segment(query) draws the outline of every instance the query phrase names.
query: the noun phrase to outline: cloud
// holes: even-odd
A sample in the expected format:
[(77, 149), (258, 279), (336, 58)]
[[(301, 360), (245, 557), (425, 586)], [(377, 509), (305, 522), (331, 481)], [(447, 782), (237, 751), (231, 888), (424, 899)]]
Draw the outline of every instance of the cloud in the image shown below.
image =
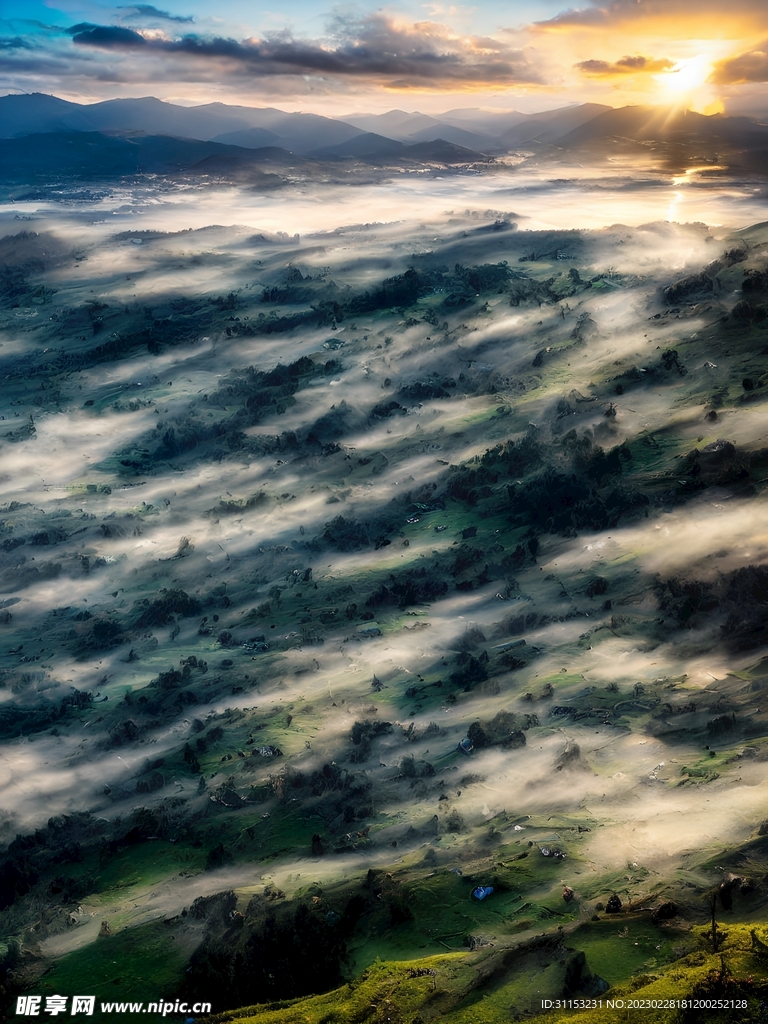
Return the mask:
[(14, 37), (10, 37), (0, 38), (0, 52), (7, 51), (22, 50), (31, 50), (32, 46), (25, 40), (21, 37), (18, 36)]
[(768, 82), (768, 39), (760, 44), (757, 49), (743, 53), (735, 57), (719, 62), (715, 67), (711, 80), (717, 85), (727, 85)]
[(674, 66), (674, 62), (665, 58), (655, 59), (639, 56), (626, 56), (615, 62), (609, 62), (593, 59), (580, 62), (574, 66), (584, 74), (591, 77), (613, 77), (631, 74), (656, 73), (668, 70)]
[(72, 37), (75, 44), (95, 47), (101, 49), (125, 49), (134, 48), (146, 45), (146, 40), (142, 35), (130, 29), (117, 26), (100, 26), (87, 23), (80, 23), (66, 30)]
[(405, 23), (379, 13), (358, 19), (333, 18), (326, 40), (298, 40), (288, 30), (262, 39), (238, 40), (189, 34), (174, 39), (147, 35), (121, 26), (99, 26), (84, 22), (67, 29), (76, 45), (106, 50), (141, 51), (148, 54), (172, 55), (189, 61), (215, 63), (225, 69), (260, 75), (314, 75), (362, 79), (398, 87), (417, 85), (432, 87), (454, 84), (465, 86), (521, 84), (541, 84), (542, 78), (532, 62), (530, 53), (490, 37), (462, 36), (435, 22)]
[(126, 18), (150, 18), (179, 23), (192, 23), (195, 19), (191, 16), (187, 16), (175, 15), (158, 9), (152, 5), (144, 4), (137, 4), (118, 7), (117, 9), (122, 11), (133, 12), (122, 16)]
[(642, 22), (655, 22), (659, 27), (663, 24), (676, 26), (676, 35), (689, 34), (694, 23), (700, 28), (706, 22), (710, 29), (709, 36), (722, 37), (725, 24), (737, 22), (765, 25), (767, 20), (764, 0), (736, 0), (725, 8), (721, 0), (675, 0), (674, 4), (666, 0), (614, 0), (608, 3), (602, 3), (598, 0), (581, 7), (561, 11), (552, 18), (535, 23), (534, 28), (543, 31), (582, 27), (586, 29), (614, 27)]

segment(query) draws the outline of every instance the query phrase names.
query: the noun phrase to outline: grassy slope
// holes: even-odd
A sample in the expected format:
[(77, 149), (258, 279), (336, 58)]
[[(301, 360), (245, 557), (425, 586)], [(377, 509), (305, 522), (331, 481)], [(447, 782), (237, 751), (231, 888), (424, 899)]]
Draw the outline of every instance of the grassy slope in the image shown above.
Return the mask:
[[(613, 921), (597, 928), (584, 926), (568, 936), (567, 946), (586, 951), (591, 964), (618, 982), (603, 994), (572, 998), (616, 1000), (616, 1009), (550, 1010), (538, 1017), (542, 999), (569, 998), (558, 990), (564, 972), (550, 952), (535, 965), (523, 955), (524, 967), (515, 969), (514, 959), (500, 977), (494, 975), (491, 957), (474, 954), (427, 958), (405, 963), (376, 963), (351, 984), (330, 993), (277, 1006), (253, 1007), (211, 1017), (211, 1021), (264, 1024), (375, 1024), (443, 1020), (453, 1024), (499, 1024), (524, 1014), (536, 1022), (561, 1022), (576, 1019), (587, 1024), (607, 1019), (622, 1020), (642, 1019), (661, 1024), (680, 1018), (677, 1009), (663, 1003), (692, 997), (747, 1000), (747, 1008), (739, 1013), (738, 1020), (760, 1020), (759, 1006), (768, 985), (768, 961), (764, 950), (754, 948), (751, 925), (731, 925), (723, 931), (718, 953), (713, 953), (708, 932), (699, 928), (688, 934), (659, 932), (638, 919), (628, 919), (620, 930)], [(630, 1000), (649, 1000), (650, 1004), (634, 1012), (625, 1005)], [(735, 1019), (733, 1011), (713, 1016), (717, 1020)], [(655, 956), (648, 957), (649, 946), (656, 938)], [(757, 928), (759, 942), (765, 940), (765, 929)], [(670, 947), (674, 941), (679, 947), (673, 958)]]

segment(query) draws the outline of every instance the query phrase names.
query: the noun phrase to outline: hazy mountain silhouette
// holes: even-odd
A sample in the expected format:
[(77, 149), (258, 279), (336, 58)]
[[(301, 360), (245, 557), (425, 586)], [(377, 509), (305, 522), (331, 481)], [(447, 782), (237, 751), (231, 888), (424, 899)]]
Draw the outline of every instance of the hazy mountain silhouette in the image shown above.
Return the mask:
[[(330, 118), (310, 113), (290, 113), (274, 108), (255, 108), (214, 103), (189, 108), (150, 97), (110, 100), (92, 104), (78, 104), (41, 93), (0, 97), (0, 138), (54, 131), (133, 131), (218, 142), (252, 148), (275, 144), (301, 154), (344, 143), (359, 135), (371, 133), (401, 142), (431, 142), (439, 139), (475, 150), (501, 149), (542, 135), (541, 122), (547, 122), (546, 142), (610, 108), (597, 104), (586, 104), (531, 116), (514, 111), (497, 113), (468, 109), (450, 112), (445, 118), (398, 110), (379, 115), (350, 115), (349, 119)], [(504, 132), (518, 132), (507, 139)]]
[(17, 135), (70, 130), (75, 131), (93, 131), (97, 127), (84, 106), (43, 94), (26, 94), (22, 95), (8, 95), (0, 98), (0, 137), (7, 138)]
[(429, 142), (440, 139), (458, 145), (477, 150), (498, 149), (498, 141), (495, 132), (471, 130), (468, 125), (454, 123), (442, 117), (437, 118), (417, 112), (409, 113), (399, 110), (393, 110), (384, 114), (376, 115), (364, 114), (345, 117), (345, 122), (367, 131), (406, 143)]
[(270, 112), (265, 112), (260, 119), (259, 127), (266, 128), (277, 135), (276, 144), (297, 153), (308, 153), (322, 146), (331, 146), (343, 143), (361, 134), (359, 129), (342, 121), (309, 113), (288, 113), (276, 111), (276, 117)]
[(61, 176), (94, 179), (142, 173), (166, 174), (186, 171), (209, 157), (234, 152), (234, 158), (252, 162), (254, 152), (205, 141), (141, 134), (110, 135), (97, 132), (51, 132), (6, 140), (0, 148), (0, 177), (12, 180), (31, 180)]
[(415, 143), (436, 141), (440, 139), (462, 147), (482, 151), (492, 148), (498, 148), (498, 140), (490, 136), (484, 135), (443, 123), (439, 123), (435, 126), (423, 129), (409, 136), (409, 140)]
[(410, 112), (394, 109), (383, 114), (353, 114), (342, 117), (345, 122), (367, 132), (379, 133), (400, 140), (406, 138), (414, 132), (435, 126), (440, 123), (437, 119), (419, 112)]
[(592, 156), (609, 152), (631, 152), (650, 149), (671, 164), (681, 166), (696, 160), (763, 175), (768, 169), (768, 126), (743, 116), (703, 115), (695, 112), (642, 106), (632, 106), (604, 112), (560, 137), (556, 144), (561, 150), (586, 152)]
[(132, 173), (175, 173), (195, 168), (195, 173), (232, 173), (255, 164), (249, 153), (260, 152), (258, 163), (279, 158), (265, 154), (268, 148), (283, 154), (277, 162), (296, 164), (297, 158), (352, 158), (380, 164), (394, 160), (451, 163), (475, 162), (484, 155), (533, 148), (539, 159), (585, 150), (594, 160), (615, 152), (646, 152), (674, 167), (696, 159), (762, 174), (768, 165), (768, 126), (744, 116), (705, 115), (667, 108), (631, 106), (616, 109), (592, 102), (534, 114), (457, 109), (439, 117), (394, 109), (384, 114), (353, 114), (349, 121), (310, 113), (291, 113), (275, 108), (254, 108), (214, 103), (188, 108), (149, 97), (80, 104), (38, 93), (0, 97), (0, 136), (6, 140), (0, 154), (0, 173), (7, 180), (38, 179), (42, 176), (61, 175), (92, 179)]
[(280, 137), (274, 132), (258, 126), (236, 131), (223, 133), (216, 136), (212, 140), (220, 143), (253, 149), (258, 149), (276, 143)]
[(745, 117), (729, 117), (722, 115), (704, 115), (690, 111), (644, 106), (632, 106), (616, 109), (609, 109), (558, 138), (558, 145), (569, 148), (583, 145), (611, 137), (620, 137), (640, 142), (658, 139), (691, 138), (709, 142), (722, 141), (732, 145), (740, 145), (761, 139), (768, 139), (768, 127)]
[(0, 98), (0, 137), (34, 134), (49, 131), (71, 130), (82, 131), (141, 131), (151, 134), (166, 134), (206, 140), (219, 133), (251, 127), (251, 122), (234, 112), (239, 108), (227, 108), (224, 104), (210, 105), (220, 109), (212, 110), (208, 107), (186, 107), (165, 102), (152, 97), (112, 100), (91, 104), (78, 104), (42, 94), (11, 95)]
[(527, 115), (516, 110), (500, 111), (490, 111), (478, 108), (455, 108), (440, 115), (441, 120), (446, 123), (472, 131), (479, 132), (498, 137), (516, 125), (539, 115)]
[(409, 146), (405, 146), (404, 155), (415, 161), (435, 162), (451, 164), (475, 162), (484, 158), (483, 154), (441, 139), (437, 139), (427, 142), (422, 142)]
[(371, 132), (366, 132), (337, 145), (322, 147), (314, 151), (313, 156), (364, 157), (386, 155), (405, 152), (405, 147), (402, 142)]
[(258, 137), (258, 144), (262, 146), (278, 141), (290, 149), (308, 151), (322, 145), (338, 144), (361, 133), (360, 129), (335, 119), (304, 113), (291, 114), (274, 108), (253, 108), (229, 106), (217, 103), (194, 107), (185, 107), (151, 98), (109, 100), (94, 104), (78, 104), (42, 94), (8, 95), (0, 99), (0, 138), (54, 131), (138, 131), (153, 135), (164, 135), (209, 141), (221, 141), (218, 136), (258, 129), (271, 133)]
[(584, 124), (589, 123), (605, 112), (612, 112), (612, 108), (596, 103), (588, 103), (577, 106), (558, 109), (533, 116), (515, 125), (501, 135), (500, 140), (510, 148), (530, 142), (541, 144), (548, 144), (556, 142), (564, 135)]

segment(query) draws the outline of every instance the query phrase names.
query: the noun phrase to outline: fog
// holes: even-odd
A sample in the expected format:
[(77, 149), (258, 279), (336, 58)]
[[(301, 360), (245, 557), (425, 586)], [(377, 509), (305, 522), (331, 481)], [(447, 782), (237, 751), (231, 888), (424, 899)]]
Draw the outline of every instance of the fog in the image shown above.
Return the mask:
[[(744, 226), (761, 221), (764, 215), (763, 183), (759, 180), (737, 179), (702, 171), (676, 176), (636, 166), (618, 166), (614, 175), (579, 164), (557, 167), (558, 178), (551, 177), (554, 167), (505, 167), (502, 163), (490, 173), (454, 171), (399, 172), (383, 183), (352, 178), (316, 184), (303, 179), (288, 191), (261, 192), (213, 180), (178, 182), (158, 179), (156, 184), (110, 185), (89, 191), (88, 202), (77, 201), (83, 189), (60, 187), (46, 199), (17, 199), (0, 212), (0, 225), (32, 220), (39, 228), (67, 225), (67, 235), (75, 245), (110, 238), (115, 231), (151, 231), (172, 232), (207, 229), (208, 245), (194, 246), (183, 235), (171, 241), (176, 258), (195, 257), (199, 263), (215, 254), (237, 251), (252, 230), (269, 234), (276, 245), (289, 245), (297, 233), (305, 243), (318, 244), (337, 261), (356, 249), (353, 240), (373, 242), (365, 256), (390, 257), (403, 245), (417, 240), (421, 248), (431, 248), (437, 232), (446, 233), (468, 211), (476, 217), (492, 211), (512, 218), (527, 230), (599, 229), (616, 223), (634, 226), (655, 222), (702, 223), (719, 228)], [(146, 274), (144, 254), (135, 253), (130, 240), (122, 240), (101, 257), (99, 269), (106, 273), (111, 266), (121, 274)], [(424, 234), (408, 237), (416, 221), (422, 221)]]
[[(596, 176), (577, 167), (555, 182), (500, 167), (492, 174), (405, 174), (384, 185), (307, 185), (265, 195), (246, 188), (142, 183), (3, 206), (0, 215), (0, 239), (10, 286), (0, 313), (0, 480), (0, 764), (6, 844), (58, 815), (89, 811), (117, 852), (139, 807), (152, 811), (167, 863), (131, 889), (84, 892), (82, 925), (47, 932), (40, 956), (57, 957), (96, 941), (105, 899), (121, 930), (178, 913), (198, 897), (233, 887), (241, 899), (277, 884), (290, 898), (312, 878), (330, 886), (363, 879), (370, 867), (413, 873), (490, 864), (495, 848), (541, 856), (546, 843), (567, 854), (554, 885), (583, 886), (585, 915), (611, 872), (639, 863), (649, 876), (632, 898), (649, 898), (695, 855), (698, 863), (753, 836), (765, 808), (768, 718), (764, 700), (766, 518), (764, 482), (768, 414), (761, 392), (767, 232), (740, 230), (759, 220), (762, 198), (750, 182)], [(319, 780), (335, 767), (356, 781), (334, 790)], [(230, 863), (203, 857), (221, 841)]]

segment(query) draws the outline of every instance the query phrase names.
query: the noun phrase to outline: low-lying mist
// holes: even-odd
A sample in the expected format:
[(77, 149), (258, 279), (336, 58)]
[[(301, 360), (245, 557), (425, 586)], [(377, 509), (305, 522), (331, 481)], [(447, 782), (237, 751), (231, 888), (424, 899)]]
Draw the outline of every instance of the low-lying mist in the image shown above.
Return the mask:
[[(764, 354), (768, 338), (768, 231), (743, 226), (760, 218), (748, 185), (704, 185), (697, 177), (653, 183), (517, 180), (511, 168), (489, 175), (407, 176), (388, 187), (330, 185), (262, 196), (246, 189), (109, 186), (95, 201), (20, 202), (0, 210), (3, 289), (0, 305), (0, 632), (0, 778), (3, 790), (0, 938), (18, 936), (41, 964), (97, 947), (102, 918), (116, 934), (174, 918), (198, 898), (233, 889), (239, 900), (295, 900), (395, 876), (398, 886), (460, 876), (521, 898), (482, 926), (498, 944), (540, 928), (556, 912), (570, 923), (590, 920), (613, 891), (637, 907), (688, 882), (701, 895), (720, 880), (710, 858), (752, 840), (764, 814), (768, 752), (765, 485), (768, 457)], [(357, 966), (373, 959), (371, 906), (360, 896), (359, 912), (335, 909)], [(393, 896), (386, 937), (407, 920), (412, 949), (458, 948), (446, 923), (422, 932)], [(183, 941), (209, 952), (218, 940), (201, 926)], [(675, 897), (694, 920), (690, 895)]]

